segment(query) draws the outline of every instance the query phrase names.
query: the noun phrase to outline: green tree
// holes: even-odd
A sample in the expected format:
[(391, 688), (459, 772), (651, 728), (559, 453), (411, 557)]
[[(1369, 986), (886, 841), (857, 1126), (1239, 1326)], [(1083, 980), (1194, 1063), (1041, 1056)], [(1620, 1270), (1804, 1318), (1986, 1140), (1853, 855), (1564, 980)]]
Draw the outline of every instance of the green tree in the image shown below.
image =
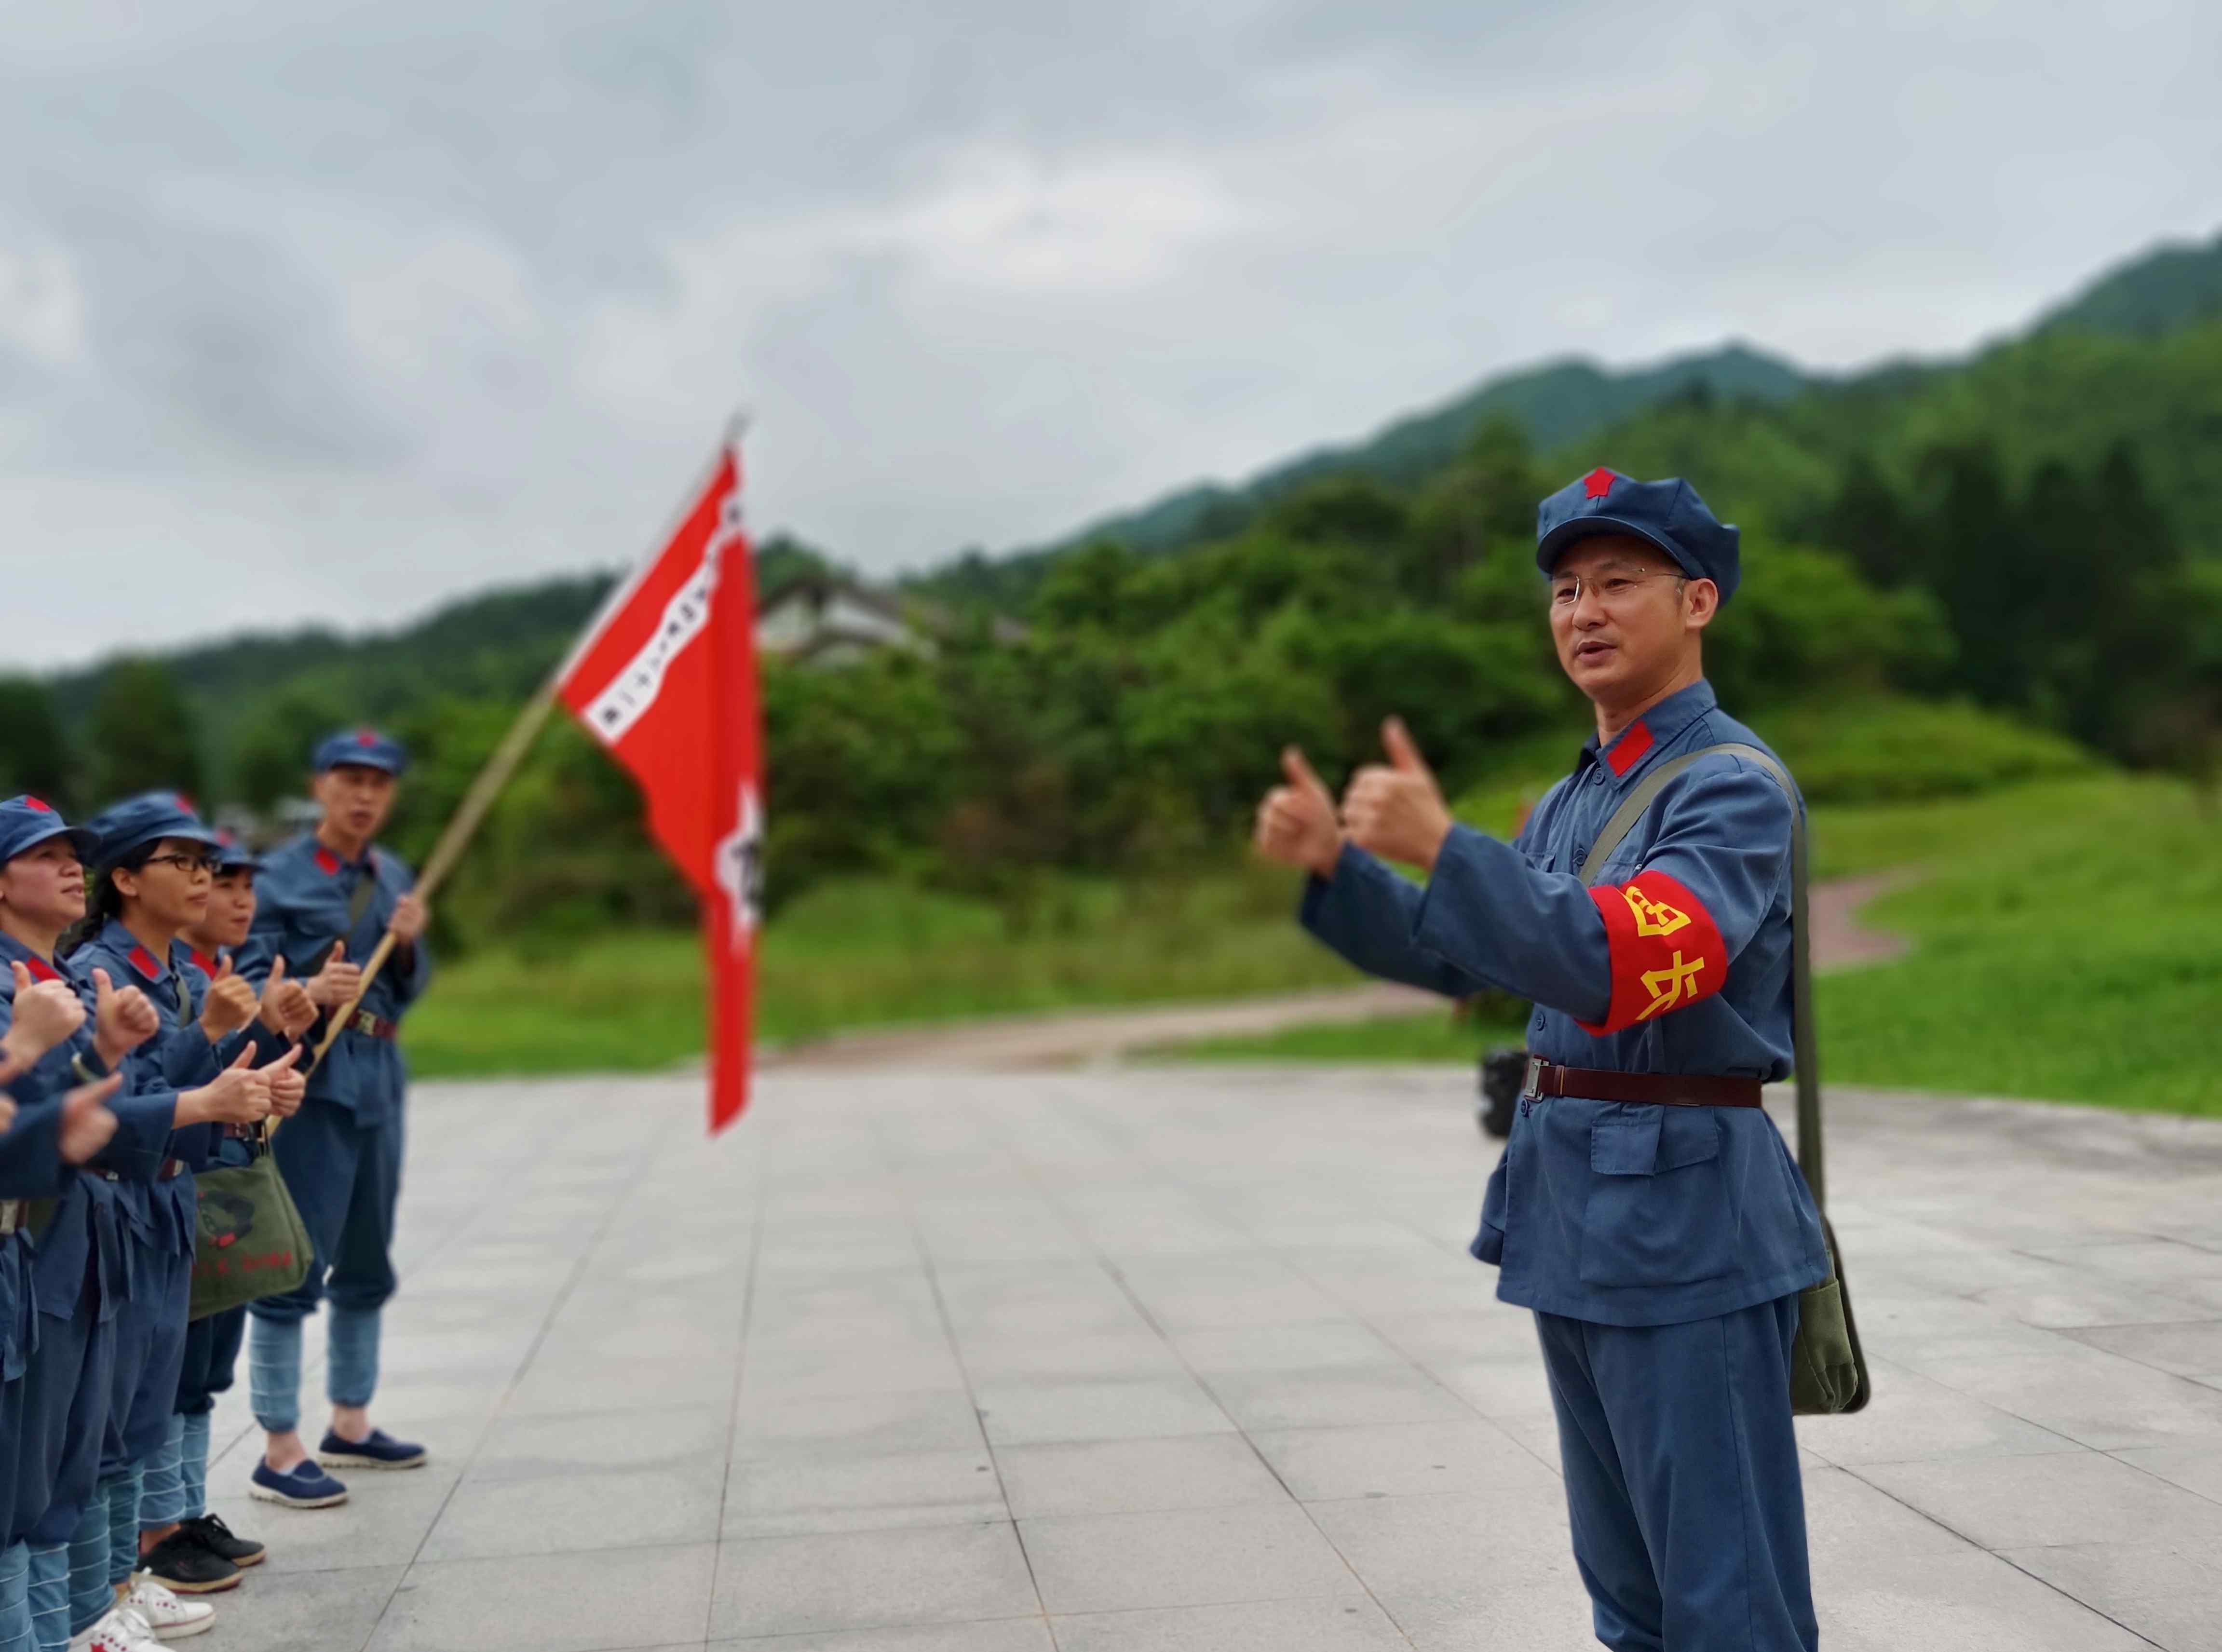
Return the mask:
[(148, 788), (169, 787), (193, 798), (199, 795), (203, 776), (196, 719), (191, 707), (168, 668), (157, 659), (127, 656), (109, 666), (94, 699), (87, 726), (89, 795), (93, 805), (103, 807), (123, 796)]
[(72, 801), (66, 744), (51, 693), (42, 683), (27, 676), (0, 677), (0, 796), (28, 793), (65, 807)]

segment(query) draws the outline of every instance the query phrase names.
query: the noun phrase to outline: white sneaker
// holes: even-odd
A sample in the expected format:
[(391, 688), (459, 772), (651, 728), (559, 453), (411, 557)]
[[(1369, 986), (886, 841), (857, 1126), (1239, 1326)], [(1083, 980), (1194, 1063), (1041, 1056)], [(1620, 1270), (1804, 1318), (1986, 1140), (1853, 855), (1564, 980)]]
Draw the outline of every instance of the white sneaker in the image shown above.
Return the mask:
[(154, 1637), (146, 1619), (133, 1608), (119, 1605), (67, 1643), (71, 1652), (166, 1652)]
[(166, 1642), (204, 1632), (214, 1625), (215, 1606), (196, 1600), (182, 1599), (148, 1573), (141, 1572), (134, 1576), (131, 1588), (122, 1604), (128, 1609), (141, 1615), (155, 1636)]

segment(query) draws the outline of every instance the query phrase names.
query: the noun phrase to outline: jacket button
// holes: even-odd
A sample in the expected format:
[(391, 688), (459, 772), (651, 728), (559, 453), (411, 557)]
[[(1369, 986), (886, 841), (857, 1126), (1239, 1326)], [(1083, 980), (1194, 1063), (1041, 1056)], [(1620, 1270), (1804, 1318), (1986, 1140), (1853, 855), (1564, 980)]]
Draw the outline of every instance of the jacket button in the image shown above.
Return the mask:
[(1579, 847), (1572, 857), (1572, 864), (1576, 870), (1581, 869), (1585, 862), (1587, 851), (1586, 847)]

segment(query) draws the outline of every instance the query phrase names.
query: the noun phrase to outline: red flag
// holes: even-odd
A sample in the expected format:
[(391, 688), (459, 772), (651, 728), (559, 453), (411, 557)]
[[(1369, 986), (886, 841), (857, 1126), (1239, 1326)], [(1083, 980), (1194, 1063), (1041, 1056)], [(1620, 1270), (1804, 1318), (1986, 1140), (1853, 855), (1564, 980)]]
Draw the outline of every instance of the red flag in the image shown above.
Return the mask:
[(738, 451), (729, 443), (663, 548), (612, 595), (561, 672), (558, 693), (563, 703), (633, 776), (643, 790), (651, 832), (696, 890), (703, 915), (710, 1014), (711, 1132), (716, 1134), (742, 1112), (749, 1092), (750, 1018), (763, 831), (761, 752), (754, 637), (755, 602), (750, 552), (742, 520)]

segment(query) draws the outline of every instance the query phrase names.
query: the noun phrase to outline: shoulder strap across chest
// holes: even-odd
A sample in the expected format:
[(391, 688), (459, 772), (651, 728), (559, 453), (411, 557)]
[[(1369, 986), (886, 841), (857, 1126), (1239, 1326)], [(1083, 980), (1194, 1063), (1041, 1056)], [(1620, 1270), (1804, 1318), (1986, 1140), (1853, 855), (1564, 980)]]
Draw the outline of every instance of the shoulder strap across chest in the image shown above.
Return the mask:
[(1753, 764), (1774, 781), (1792, 805), (1791, 851), (1792, 945), (1793, 1058), (1798, 1093), (1798, 1159), (1817, 1205), (1825, 1209), (1821, 1113), (1808, 914), (1808, 849), (1805, 813), (1791, 777), (1773, 755), (1748, 744), (1725, 743), (1683, 754), (1656, 765), (1618, 807), (1596, 838), (1585, 864), (1580, 881), (1592, 885), (1608, 860), (1669, 782), (1702, 759), (1717, 754), (1734, 757)]

